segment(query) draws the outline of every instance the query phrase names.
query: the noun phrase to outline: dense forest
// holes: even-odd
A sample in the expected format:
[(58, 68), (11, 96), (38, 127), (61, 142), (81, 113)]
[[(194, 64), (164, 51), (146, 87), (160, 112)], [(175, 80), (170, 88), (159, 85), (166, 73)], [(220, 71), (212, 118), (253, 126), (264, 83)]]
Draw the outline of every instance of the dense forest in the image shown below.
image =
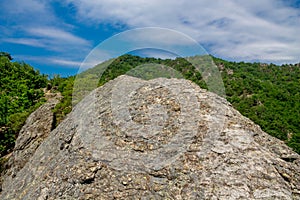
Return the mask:
[(222, 68), (222, 76), (226, 90), (227, 100), (238, 110), (245, 116), (249, 118), (261, 127), (267, 133), (284, 141), (297, 152), (300, 153), (300, 64), (290, 65), (283, 65), (279, 66), (272, 64), (234, 62), (230, 62), (215, 58), (214, 60), (216, 64)]
[[(58, 125), (72, 109), (72, 98), (73, 90), (77, 88), (76, 82), (87, 85), (91, 85), (90, 89), (91, 91), (96, 80), (96, 85), (100, 86), (122, 74), (127, 74), (146, 79), (158, 77), (172, 77), (185, 78), (194, 82), (203, 88), (207, 88), (206, 82), (204, 81), (202, 76), (188, 60), (192, 60), (197, 59), (202, 62), (208, 58), (199, 56), (183, 59), (185, 58), (168, 59), (144, 58), (131, 55), (124, 55), (117, 58), (98, 65), (78, 75), (76, 80), (74, 76), (66, 78), (55, 76), (49, 80), (45, 75), (41, 75), (31, 67), (24, 63), (11, 62), (11, 58), (6, 55), (2, 55), (0, 60), (1, 94), (0, 100), (1, 108), (0, 112), (1, 120), (0, 129), (1, 139), (0, 147), (2, 155), (11, 148), (18, 131), (29, 113), (35, 109), (43, 101), (41, 89), (47, 85), (51, 85), (53, 91), (60, 91), (64, 97), (62, 101), (56, 107), (53, 111), (57, 119)], [(249, 118), (259, 125), (266, 132), (284, 141), (297, 152), (300, 153), (300, 65), (280, 65), (257, 63), (231, 62), (212, 57), (213, 61), (217, 66), (221, 73), (225, 88), (227, 100), (232, 103), (233, 107), (240, 111), (243, 115)], [(152, 64), (142, 70), (137, 67), (151, 63)], [(87, 93), (83, 91), (75, 102), (77, 102)], [(170, 68), (162, 68), (167, 65)], [(157, 66), (161, 67), (158, 71)]]
[(18, 133), (25, 121), (29, 114), (37, 108), (45, 101), (43, 98), (44, 94), (42, 88), (46, 87), (48, 80), (46, 75), (42, 75), (36, 70), (27, 64), (18, 62), (12, 62), (12, 57), (7, 53), (1, 52), (0, 55), (0, 155), (6, 154), (9, 150), (13, 148), (16, 137)]

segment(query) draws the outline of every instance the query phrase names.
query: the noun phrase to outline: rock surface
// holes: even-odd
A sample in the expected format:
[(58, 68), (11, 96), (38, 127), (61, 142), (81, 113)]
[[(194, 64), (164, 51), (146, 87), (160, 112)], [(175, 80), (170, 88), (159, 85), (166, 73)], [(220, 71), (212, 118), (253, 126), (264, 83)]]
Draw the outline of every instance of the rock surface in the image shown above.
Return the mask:
[(121, 76), (116, 79), (95, 90), (75, 107), (65, 120), (54, 130), (50, 134), (35, 151), (23, 167), (12, 177), (5, 180), (0, 199), (227, 199), (300, 199), (300, 156), (295, 153), (282, 142), (266, 134), (256, 125), (233, 108), (225, 99), (201, 89), (190, 81), (177, 79), (157, 79), (146, 81), (127, 76)]
[(55, 119), (54, 115), (52, 110), (58, 102), (59, 103), (60, 98), (62, 98), (60, 94), (53, 94), (51, 98), (47, 98), (47, 102), (40, 107), (29, 116), (26, 121), (25, 124), (20, 131), (17, 139), (15, 145), (14, 149), (6, 165), (7, 171), (3, 172), (6, 173), (1, 177), (7, 181), (4, 184), (11, 181), (11, 179), (15, 177), (21, 168), (22, 169), (35, 152), (41, 143), (50, 133), (54, 129)]

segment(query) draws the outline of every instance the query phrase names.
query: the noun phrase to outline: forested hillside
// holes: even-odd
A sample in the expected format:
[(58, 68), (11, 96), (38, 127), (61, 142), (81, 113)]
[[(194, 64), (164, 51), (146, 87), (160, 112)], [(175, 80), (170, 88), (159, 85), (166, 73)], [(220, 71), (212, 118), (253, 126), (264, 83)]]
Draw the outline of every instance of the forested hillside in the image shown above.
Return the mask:
[[(285, 65), (279, 66), (271, 64), (235, 62), (230, 62), (216, 58), (212, 58), (221, 72), (226, 91), (226, 98), (236, 109), (262, 127), (264, 131), (284, 141), (300, 154), (300, 69), (299, 65)], [(27, 64), (12, 62), (10, 56), (2, 53), (0, 65), (1, 93), (0, 100), (1, 108), (0, 113), (1, 141), (0, 146), (2, 155), (12, 146), (17, 133), (23, 123), (30, 112), (34, 110), (42, 101), (43, 94), (41, 88), (45, 87), (47, 83), (51, 85), (53, 91), (60, 91), (64, 97), (61, 103), (57, 105), (53, 112), (56, 116), (58, 125), (72, 109), (72, 97), (75, 77), (62, 78), (58, 76), (54, 76), (51, 80), (47, 80), (46, 76), (40, 74)], [(186, 59), (178, 58), (174, 60), (168, 59), (142, 58), (137, 56), (128, 55), (124, 55), (116, 59), (108, 61), (86, 71), (79, 75), (80, 82), (87, 85), (94, 81), (98, 81), (98, 87), (122, 74), (127, 74), (148, 79), (159, 76), (169, 77), (170, 72), (158, 71), (150, 66), (146, 67), (143, 71), (137, 69), (138, 66), (151, 63), (168, 66), (174, 69), (175, 77), (179, 76), (191, 80), (203, 88), (207, 88), (206, 84), (201, 75)], [(199, 61), (206, 57), (198, 57)], [(108, 67), (104, 72), (104, 65)]]
[(257, 124), (266, 132), (284, 141), (300, 154), (300, 68), (299, 64), (291, 65), (283, 65), (279, 66), (272, 64), (234, 62), (230, 62), (215, 58), (215, 62), (222, 71), (222, 75), (226, 91), (227, 99), (232, 103), (234, 107)]
[[(235, 62), (231, 62), (216, 58), (212, 58), (221, 72), (225, 87), (227, 100), (232, 103), (234, 107), (238, 110), (245, 116), (249, 118), (259, 125), (266, 132), (284, 141), (300, 154), (300, 69), (299, 64), (291, 65), (284, 65), (280, 66), (272, 64), (255, 63)], [(135, 67), (148, 63), (154, 63), (168, 66), (179, 72), (185, 78), (191, 80), (199, 85), (203, 88), (207, 87), (200, 74), (186, 59), (178, 58), (174, 60), (168, 59), (143, 58), (136, 56), (128, 55), (124, 55), (111, 62), (105, 64), (109, 66), (103, 73), (103, 66), (105, 63), (90, 69), (81, 74), (80, 79), (81, 84), (87, 83), (93, 78), (101, 77), (98, 86), (102, 85), (108, 81), (113, 79), (122, 74), (127, 74), (146, 79), (150, 79), (156, 76), (158, 72), (150, 68), (145, 70), (140, 73), (134, 71)], [(192, 59), (197, 59), (201, 62), (206, 57), (191, 58)], [(158, 75), (164, 76), (164, 72)]]
[(14, 142), (18, 133), (25, 121), (29, 114), (45, 101), (42, 98), (44, 94), (41, 88), (46, 87), (47, 83), (47, 76), (41, 74), (26, 63), (12, 62), (12, 57), (7, 53), (1, 52), (0, 55), (0, 156), (8, 152), (14, 146)]

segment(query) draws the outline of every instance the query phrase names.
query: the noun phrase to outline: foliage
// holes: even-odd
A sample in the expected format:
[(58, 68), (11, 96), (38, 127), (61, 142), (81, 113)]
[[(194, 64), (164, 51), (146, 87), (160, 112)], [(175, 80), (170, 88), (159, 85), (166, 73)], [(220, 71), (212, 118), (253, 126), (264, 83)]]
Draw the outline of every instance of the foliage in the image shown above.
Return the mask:
[(222, 69), (222, 76), (226, 90), (227, 98), (233, 105), (238, 110), (245, 116), (249, 118), (257, 124), (266, 132), (284, 141), (297, 152), (300, 153), (300, 69), (299, 65), (284, 65), (278, 66), (273, 64), (234, 62), (230, 62), (215, 58), (214, 59), (215, 63)]
[[(100, 79), (98, 85), (100, 86), (109, 81), (123, 74), (127, 74), (133, 76), (147, 80), (160, 77), (172, 78), (176, 78), (181, 77), (191, 80), (205, 88), (207, 87), (205, 83), (202, 79), (201, 75), (190, 62), (183, 58), (169, 59), (164, 60), (159, 58), (158, 59), (154, 58), (143, 58), (138, 56), (134, 56), (126, 54), (115, 59), (106, 69), (101, 76), (99, 74)], [(93, 70), (97, 71), (98, 65)]]
[[(220, 70), (226, 91), (227, 100), (231, 102), (236, 109), (259, 125), (263, 130), (271, 135), (283, 140), (297, 152), (300, 153), (300, 70), (299, 65), (285, 65), (279, 66), (272, 64), (236, 62), (228, 62), (214, 57), (213, 60)], [(191, 80), (203, 88), (207, 87), (200, 74), (186, 59), (180, 58), (174, 60), (166, 59), (166, 60), (151, 58), (144, 58), (128, 55), (124, 55), (114, 60), (103, 73), (98, 84), (102, 85), (106, 82), (115, 78), (119, 75), (132, 72), (135, 67), (140, 66), (146, 63), (154, 63), (169, 66), (182, 74), (184, 78)], [(194, 64), (193, 60), (197, 60), (204, 64), (200, 66), (201, 71), (210, 65), (207, 57), (196, 56), (187, 60)], [(152, 76), (147, 76), (143, 70), (144, 75), (143, 79), (148, 79)], [(136, 73), (133, 75), (137, 76), (140, 74)], [(93, 70), (97, 71), (97, 66)]]
[(13, 60), (13, 59), (9, 53), (5, 52), (0, 52), (0, 57), (5, 57), (9, 59), (9, 60)]
[(30, 66), (28, 64), (16, 62), (11, 62), (12, 59), (9, 53), (0, 52), (0, 78), (1, 82), (0, 87), (0, 156), (6, 153), (13, 147), (15, 139), (18, 133), (25, 121), (28, 116), (36, 107), (42, 103), (43, 92), (41, 88), (45, 87), (47, 82), (47, 77), (41, 74)]
[[(231, 62), (216, 58), (213, 58), (214, 63), (218, 66), (225, 86), (227, 100), (232, 103), (233, 107), (240, 111), (243, 115), (249, 118), (261, 127), (266, 132), (284, 141), (297, 152), (300, 153), (300, 72), (299, 65), (285, 65), (279, 66), (272, 64), (255, 63), (235, 62)], [(126, 74), (133, 75), (140, 78), (149, 79), (159, 76), (170, 78), (168, 72), (164, 71), (161, 75), (152, 67), (146, 66), (143, 70), (143, 65), (151, 63), (170, 67), (178, 72), (175, 77), (180, 76), (185, 78), (191, 80), (203, 88), (208, 88), (201, 75), (190, 62), (194, 64), (197, 62), (202, 63), (199, 68), (201, 72), (205, 71), (205, 67), (211, 67), (210, 60), (207, 56), (198, 56), (185, 59), (184, 58), (168, 59), (143, 58), (136, 56), (128, 55), (124, 55), (117, 58), (98, 65), (84, 72), (77, 77), (75, 87), (87, 89), (89, 91), (80, 91), (77, 102), (88, 92), (95, 88), (95, 82), (99, 81), (98, 85), (100, 86), (122, 74)]]
[[(220, 71), (226, 91), (226, 98), (237, 110), (260, 126), (266, 132), (284, 141), (297, 152), (300, 154), (300, 65), (284, 65), (280, 66), (272, 64), (237, 62), (231, 62), (216, 58), (212, 59)], [(61, 122), (64, 118), (72, 109), (72, 100), (75, 105), (90, 91), (123, 74), (134, 76), (148, 80), (157, 77), (181, 77), (191, 80), (203, 88), (207, 88), (205, 80), (205, 69), (211, 66), (211, 58), (207, 56), (199, 56), (191, 57), (186, 59), (182, 58), (170, 59), (143, 58), (136, 56), (128, 55), (124, 55), (114, 59), (109, 60), (92, 68), (80, 73), (77, 77), (73, 76), (65, 78), (58, 76), (54, 76), (49, 82), (53, 90), (61, 92), (64, 98), (55, 108), (53, 111), (57, 119), (57, 124)], [(45, 87), (46, 82), (46, 77), (41, 75), (30, 67), (24, 63), (13, 63), (6, 54), (2, 54), (0, 62), (1, 93), (0, 100), (0, 124), (1, 129), (6, 130), (1, 132), (1, 138), (0, 151), (5, 152), (14, 142), (16, 134), (29, 114), (42, 96), (42, 93), (39, 88)], [(195, 62), (200, 72), (195, 69)]]
[(55, 116), (56, 122), (56, 126), (62, 121), (69, 112), (71, 112), (72, 108), (72, 97), (74, 82), (75, 77), (73, 76), (68, 77), (64, 78), (59, 76), (60, 75), (56, 75), (50, 80), (50, 84), (54, 93), (56, 90), (62, 94), (63, 98), (60, 103), (59, 102), (53, 110), (53, 112)]

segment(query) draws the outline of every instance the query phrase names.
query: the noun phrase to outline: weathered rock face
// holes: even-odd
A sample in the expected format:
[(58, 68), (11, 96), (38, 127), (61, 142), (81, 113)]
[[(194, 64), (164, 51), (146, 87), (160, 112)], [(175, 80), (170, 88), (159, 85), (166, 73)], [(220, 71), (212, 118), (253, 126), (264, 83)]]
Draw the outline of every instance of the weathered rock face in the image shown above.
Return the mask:
[(300, 156), (292, 151), (280, 141), (264, 133), (259, 127), (232, 108), (226, 100), (213, 94), (201, 89), (189, 81), (176, 79), (157, 79), (146, 81), (127, 76), (121, 76), (101, 87), (95, 90), (81, 102), (75, 108), (61, 124), (49, 134), (22, 169), (18, 171), (12, 179), (6, 179), (0, 199), (7, 199), (300, 199)]
[(8, 169), (5, 173), (2, 178), (6, 179), (5, 183), (11, 181), (12, 178), (15, 177), (19, 170), (23, 168), (28, 161), (32, 156), (41, 143), (50, 133), (54, 129), (53, 125), (55, 124), (55, 118), (52, 110), (59, 101), (62, 95), (58, 94), (53, 94), (53, 98), (48, 98), (48, 101), (40, 107), (28, 117), (25, 124), (22, 128), (16, 141), (15, 145), (14, 150), (7, 163), (6, 164)]

